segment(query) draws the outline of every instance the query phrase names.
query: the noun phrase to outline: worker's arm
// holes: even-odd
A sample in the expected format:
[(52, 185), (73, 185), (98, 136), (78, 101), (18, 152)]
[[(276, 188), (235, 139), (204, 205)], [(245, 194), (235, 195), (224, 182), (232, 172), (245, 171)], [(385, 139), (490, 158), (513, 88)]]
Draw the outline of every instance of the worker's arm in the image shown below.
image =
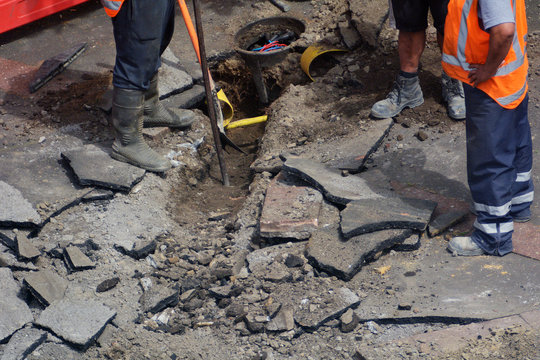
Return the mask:
[(502, 23), (489, 29), (490, 38), (489, 43), (489, 49), (487, 58), (485, 64), (472, 64), (470, 67), (474, 69), (469, 72), (469, 79), (474, 87), (494, 76), (497, 70), (507, 55), (512, 44), (515, 31), (515, 23)]

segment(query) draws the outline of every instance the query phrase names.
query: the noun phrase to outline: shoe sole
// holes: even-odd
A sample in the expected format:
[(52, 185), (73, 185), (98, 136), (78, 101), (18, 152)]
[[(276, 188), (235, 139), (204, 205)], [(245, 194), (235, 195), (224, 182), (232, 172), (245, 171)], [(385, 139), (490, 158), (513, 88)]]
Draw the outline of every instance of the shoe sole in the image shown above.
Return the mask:
[(529, 217), (527, 218), (514, 218), (513, 221), (519, 223), (525, 223), (530, 221), (532, 219)]
[(457, 254), (459, 256), (477, 256), (486, 254), (482, 249), (474, 250), (469, 250), (467, 251), (456, 249), (450, 244), (448, 244), (447, 249), (447, 250), (453, 254)]
[(172, 129), (186, 129), (191, 127), (195, 120), (193, 120), (189, 122), (189, 123), (177, 125), (165, 123), (153, 122), (143, 121), (143, 126), (144, 128), (163, 127), (168, 127)]
[(111, 156), (112, 158), (118, 161), (124, 162), (148, 171), (159, 173), (163, 173), (171, 168), (171, 166), (164, 168), (159, 168), (145, 167), (126, 157), (120, 154), (113, 152), (112, 151)]
[(383, 116), (382, 114), (374, 112), (372, 109), (371, 113), (371, 116), (382, 119), (388, 118), (392, 118), (400, 114), (405, 108), (409, 108), (411, 109), (421, 105), (424, 103), (424, 99), (422, 97), (421, 101), (412, 104), (408, 104), (402, 107), (396, 112), (388, 116)]

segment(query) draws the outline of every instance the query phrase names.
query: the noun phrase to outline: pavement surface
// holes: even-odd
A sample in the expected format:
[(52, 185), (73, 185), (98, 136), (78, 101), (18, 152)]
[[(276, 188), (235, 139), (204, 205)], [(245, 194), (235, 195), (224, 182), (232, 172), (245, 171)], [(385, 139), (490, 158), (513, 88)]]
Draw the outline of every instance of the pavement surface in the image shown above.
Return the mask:
[[(352, 260), (359, 273), (347, 273), (348, 286), (370, 295), (360, 300), (356, 295), (330, 311), (335, 318), (350, 307), (361, 321), (389, 320), (406, 323), (412, 319), (458, 319), (472, 321), (494, 321), (483, 325), (473, 324), (439, 333), (404, 340), (415, 344), (429, 342), (436, 347), (458, 348), (447, 340), (459, 333), (465, 342), (488, 328), (522, 325), (531, 329), (540, 329), (540, 202), (534, 201), (531, 222), (516, 225), (514, 235), (514, 252), (501, 258), (483, 256), (472, 258), (455, 258), (446, 253), (444, 237), (423, 237), (421, 250), (417, 252), (393, 252), (381, 260), (365, 263), (363, 256)], [(65, 245), (95, 229), (101, 229), (96, 243), (105, 248), (110, 241), (101, 220), (69, 213), (70, 225), (60, 231), (51, 219), (75, 205), (105, 196), (101, 192), (94, 194), (94, 186), (104, 186), (99, 180), (81, 185), (74, 173), (59, 160), (72, 158), (83, 145), (93, 142), (102, 157), (107, 147), (107, 139), (87, 138), (84, 127), (65, 124), (57, 127), (43, 142), (39, 137), (24, 146), (0, 146), (0, 200), (9, 206), (0, 205), (0, 235), (11, 238), (13, 228), (20, 227), (29, 232), (42, 229), (45, 236)], [(27, 88), (42, 62), (82, 42), (88, 42), (87, 50), (62, 73), (43, 87), (40, 92), (59, 91), (88, 78), (109, 76), (113, 68), (115, 51), (111, 24), (97, 0), (0, 35), (0, 114), (7, 114), (2, 108), (8, 100), (31, 104), (34, 98)], [(438, 202), (434, 217), (450, 210), (468, 210), (469, 202), (465, 165), (464, 130), (460, 129), (427, 142), (420, 142), (400, 152), (389, 152), (382, 148), (374, 152), (365, 172), (356, 181), (377, 185), (376, 189), (386, 194), (392, 192), (404, 198), (417, 198)], [(106, 306), (83, 303), (56, 305), (37, 322), (45, 328), (52, 328), (57, 335), (81, 346), (87, 346), (117, 313)], [(234, 35), (251, 8), (242, 1), (203, 1), (202, 10), (209, 58), (214, 61), (231, 57), (234, 52)], [(146, 232), (154, 237), (162, 232), (152, 222), (152, 216), (162, 217), (164, 211), (156, 210), (151, 214), (126, 214), (126, 224), (118, 231), (127, 234), (117, 242), (131, 252), (136, 246), (126, 235)], [(530, 85), (530, 115), (535, 157), (540, 156), (540, 67), (530, 69), (536, 75)], [(186, 32), (179, 19), (170, 48), (188, 74), (198, 66)], [(81, 321), (92, 319), (92, 311), (101, 311), (101, 317), (93, 319), (93, 327), (83, 338), (71, 339), (69, 324), (55, 322), (54, 310), (79, 316)], [(113, 190), (130, 191), (141, 179), (137, 169), (125, 169), (119, 176), (123, 180), (108, 187)], [(527, 0), (530, 32), (540, 32), (540, 7), (535, 0)], [(12, 127), (0, 139), (18, 135), (28, 117), (7, 115), (1, 120)], [(334, 169), (323, 182), (307, 180), (323, 194), (341, 179), (340, 171)], [(309, 25), (312, 8), (295, 0), (288, 15), (298, 17)], [(385, 137), (391, 139), (416, 129), (381, 124)], [(468, 232), (474, 218), (470, 214), (452, 230)], [(540, 167), (534, 166), (532, 175), (536, 188), (540, 190)], [(306, 328), (314, 328), (329, 319), (303, 320)], [(15, 284), (5, 279), (10, 297), (16, 298)], [(300, 167), (293, 158), (286, 167), (293, 174)], [(286, 299), (293, 290), (281, 289), (275, 297)], [(118, 312), (118, 323), (128, 322), (128, 315)], [(13, 203), (19, 212), (15, 218), (3, 209), (13, 209)], [(56, 296), (44, 290), (47, 304)], [(122, 214), (123, 206), (115, 205), (110, 210)], [(43, 333), (33, 334), (40, 344), (43, 340)], [(392, 188), (385, 188), (380, 179), (387, 179)], [(11, 333), (0, 333), (0, 342), (9, 337)], [(164, 229), (177, 226), (165, 220)], [(372, 150), (362, 144), (362, 155)], [(342, 169), (343, 164), (337, 160), (333, 167)], [(381, 294), (374, 284), (382, 286), (386, 290)], [(313, 166), (309, 170), (320, 174), (319, 167)], [(346, 152), (350, 158), (349, 142), (345, 142)], [(324, 226), (326, 219), (318, 218), (319, 226)], [(325, 146), (336, 148), (340, 141)], [(369, 359), (364, 349), (357, 352)], [(333, 220), (339, 217), (338, 211), (333, 211)], [(23, 318), (14, 327), (29, 321)], [(308, 160), (320, 160), (315, 154)], [(290, 330), (290, 321), (282, 328)], [(340, 261), (339, 254), (330, 254)], [(308, 217), (310, 224), (318, 221)], [(343, 160), (349, 165), (351, 158)]]

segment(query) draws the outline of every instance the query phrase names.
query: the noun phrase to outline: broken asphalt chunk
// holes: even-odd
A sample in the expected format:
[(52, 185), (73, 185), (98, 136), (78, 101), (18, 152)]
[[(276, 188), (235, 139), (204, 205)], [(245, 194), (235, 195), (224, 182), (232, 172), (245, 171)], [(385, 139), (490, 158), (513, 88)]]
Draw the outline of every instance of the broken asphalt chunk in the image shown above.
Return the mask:
[(115, 244), (114, 246), (118, 251), (131, 257), (138, 260), (146, 257), (154, 252), (156, 248), (157, 244), (155, 240), (139, 239), (132, 242), (127, 241), (123, 243)]
[(335, 203), (344, 205), (354, 200), (383, 198), (382, 196), (371, 190), (367, 182), (359, 176), (355, 175), (343, 177), (340, 171), (334, 169), (328, 168), (321, 164), (308, 159), (298, 158), (288, 158), (283, 167), (283, 171), (288, 174), (296, 176), (307, 182), (322, 192), (325, 197), (330, 201)]
[(376, 231), (388, 229), (408, 229), (424, 231), (438, 203), (432, 201), (419, 199), (399, 198), (368, 199), (350, 202), (347, 206), (341, 213), (341, 230), (344, 237), (349, 238), (359, 235)]
[(37, 257), (41, 255), (40, 251), (32, 244), (25, 234), (18, 232), (16, 236), (17, 246), (17, 252), (19, 259), (24, 260), (33, 260), (37, 258)]
[(68, 267), (70, 271), (76, 271), (90, 269), (96, 267), (92, 260), (89, 259), (78, 247), (74, 246), (69, 246), (64, 249), (64, 258)]
[(459, 210), (455, 210), (442, 214), (438, 216), (429, 224), (428, 229), (428, 233), (431, 238), (441, 233), (451, 226), (461, 221), (464, 217), (468, 215), (468, 211)]
[(91, 301), (73, 301), (64, 299), (53, 303), (44, 310), (36, 321), (36, 324), (43, 327), (51, 330), (54, 334), (71, 343), (85, 347), (98, 337), (109, 321), (115, 317), (116, 312), (105, 305)]
[(115, 190), (129, 192), (144, 176), (145, 170), (139, 168), (129, 164), (112, 159), (107, 152), (92, 144), (88, 144), (81, 148), (62, 152), (62, 156), (69, 164), (76, 176), (80, 185), (85, 186), (98, 186)]
[(370, 259), (378, 252), (391, 247), (403, 241), (408, 237), (412, 235), (412, 230), (404, 229), (383, 230), (357, 236), (346, 240), (340, 234), (337, 223), (320, 229), (314, 233), (306, 248), (306, 256), (312, 265), (343, 280), (350, 280), (360, 269), (363, 265), (365, 261)]
[(20, 329), (26, 324), (31, 322), (34, 320), (31, 312), (26, 303), (17, 296), (20, 290), (20, 287), (13, 277), (11, 270), (6, 268), (0, 268), (0, 288), (1, 292), (0, 299), (0, 343), (12, 335), (16, 331)]
[(26, 359), (28, 355), (32, 352), (47, 339), (48, 333), (42, 330), (31, 328), (23, 328), (15, 333), (10, 339), (7, 345), (3, 350), (3, 354), (0, 358), (2, 360), (17, 360)]
[(267, 190), (260, 220), (260, 236), (267, 238), (278, 238), (303, 240), (308, 239), (317, 228), (318, 224), (318, 216), (320, 211), (322, 200), (322, 196), (320, 192), (310, 187), (289, 185), (281, 182), (277, 178), (272, 181)]
[(179, 291), (175, 289), (163, 286), (157, 285), (153, 285), (149, 290), (144, 292), (139, 299), (143, 312), (147, 312), (156, 313), (161, 311), (170, 306), (174, 306), (178, 303), (179, 297)]
[(29, 273), (24, 278), (24, 282), (30, 291), (43, 305), (47, 306), (57, 300), (61, 300), (64, 296), (66, 290), (68, 286), (68, 282), (55, 273), (49, 270), (41, 270), (41, 271)]
[(292, 307), (282, 307), (275, 317), (265, 326), (268, 331), (288, 331), (293, 330), (295, 325), (294, 318), (294, 312)]
[(5, 182), (0, 180), (0, 205), (0, 227), (34, 227), (41, 224), (41, 218), (30, 202), (27, 200), (19, 190)]
[(96, 292), (98, 292), (98, 293), (107, 291), (113, 288), (118, 284), (120, 280), (118, 277), (116, 277), (109, 279), (105, 280), (99, 284), (96, 288)]

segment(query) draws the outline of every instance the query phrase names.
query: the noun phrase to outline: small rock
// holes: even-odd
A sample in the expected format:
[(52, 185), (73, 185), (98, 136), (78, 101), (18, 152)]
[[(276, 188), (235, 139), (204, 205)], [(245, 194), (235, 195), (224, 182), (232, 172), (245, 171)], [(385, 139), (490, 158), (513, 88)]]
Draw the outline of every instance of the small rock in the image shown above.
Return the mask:
[(342, 332), (347, 333), (353, 331), (359, 323), (359, 319), (353, 309), (349, 309), (341, 316), (340, 321), (340, 327)]
[(427, 133), (422, 130), (420, 130), (416, 133), (416, 137), (421, 141), (424, 141), (428, 139), (428, 137)]
[(103, 292), (107, 291), (113, 288), (118, 284), (120, 280), (118, 277), (116, 277), (109, 279), (105, 280), (99, 284), (96, 288), (96, 292), (100, 293)]

